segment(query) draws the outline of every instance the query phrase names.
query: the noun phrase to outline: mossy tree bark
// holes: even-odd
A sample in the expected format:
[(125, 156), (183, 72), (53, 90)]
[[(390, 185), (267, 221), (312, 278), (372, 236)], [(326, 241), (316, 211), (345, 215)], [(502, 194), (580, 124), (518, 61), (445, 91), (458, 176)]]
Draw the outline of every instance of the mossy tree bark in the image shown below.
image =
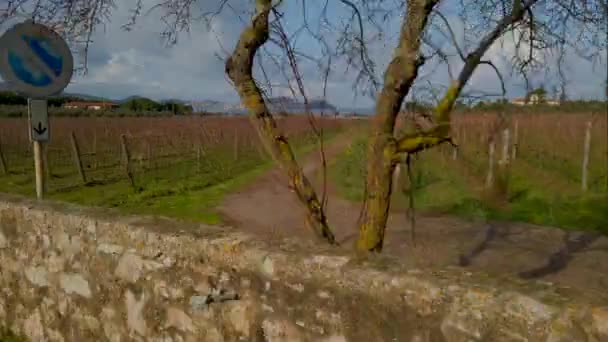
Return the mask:
[(265, 146), (279, 166), (286, 171), (289, 179), (289, 184), (305, 207), (307, 211), (306, 222), (312, 228), (316, 235), (332, 244), (336, 244), (335, 238), (328, 225), (327, 219), (317, 195), (310, 181), (306, 178), (296, 160), (287, 138), (279, 132), (275, 121), (267, 107), (261, 92), (252, 75), (253, 63), (256, 52), (269, 39), (269, 16), (273, 7), (271, 0), (256, 0), (256, 12), (249, 26), (241, 34), (238, 42), (232, 54), (226, 62), (226, 73), (233, 82), (243, 104), (249, 110), (250, 116), (258, 134)]
[[(425, 62), (419, 51), (422, 37), (430, 14), (440, 0), (409, 0), (405, 19), (402, 25), (399, 42), (394, 56), (385, 73), (384, 84), (376, 105), (376, 114), (372, 121), (372, 130), (368, 151), (367, 174), (366, 185), (367, 189), (366, 206), (361, 225), (357, 248), (364, 251), (381, 251), (384, 239), (384, 233), (388, 217), (392, 187), (392, 175), (396, 164), (404, 153), (414, 153), (450, 141), (450, 114), (456, 100), (478, 65), (482, 63), (481, 58), (491, 45), (513, 24), (521, 20), (529, 8), (539, 0), (514, 0), (513, 12), (501, 20), (495, 28), (480, 43), (476, 50), (467, 56), (458, 78), (452, 82), (444, 96), (435, 109), (435, 127), (425, 131), (406, 135), (398, 139), (394, 135), (395, 122), (403, 101), (417, 77), (419, 67)], [(257, 51), (269, 38), (269, 16), (273, 7), (271, 0), (256, 0), (256, 12), (249, 26), (242, 33), (233, 53), (226, 63), (226, 72), (232, 81), (243, 103), (248, 110), (257, 132), (272, 156), (287, 173), (290, 185), (307, 209), (306, 221), (317, 235), (332, 244), (336, 243), (335, 238), (328, 225), (326, 216), (311, 183), (304, 175), (296, 160), (287, 138), (278, 131), (277, 126), (252, 75), (253, 60)]]
[(367, 192), (365, 212), (359, 229), (360, 233), (356, 249), (363, 251), (380, 252), (383, 246), (385, 230), (389, 212), (392, 187), (392, 175), (396, 164), (404, 153), (414, 153), (450, 141), (450, 114), (457, 98), (477, 67), (482, 61), (482, 57), (492, 44), (513, 24), (523, 19), (524, 15), (537, 0), (514, 0), (513, 12), (502, 19), (492, 31), (482, 39), (477, 48), (467, 56), (458, 78), (452, 82), (447, 91), (434, 110), (435, 126), (423, 132), (408, 134), (399, 139), (395, 139), (394, 132), (395, 122), (403, 101), (416, 77), (418, 69), (424, 62), (419, 54), (420, 42), (429, 16), (439, 0), (409, 0), (407, 13), (402, 28), (399, 43), (394, 56), (385, 73), (383, 89), (378, 98), (368, 153), (366, 188)]
[(376, 106), (376, 113), (372, 123), (372, 130), (368, 147), (367, 174), (367, 187), (366, 206), (362, 222), (359, 228), (360, 232), (357, 248), (361, 250), (372, 251), (381, 251), (384, 238), (384, 232), (388, 216), (392, 186), (392, 175), (396, 164), (394, 158), (397, 151), (397, 142), (394, 136), (395, 123), (403, 100), (417, 76), (418, 69), (424, 62), (419, 53), (422, 35), (429, 16), (438, 0), (409, 0), (407, 6), (407, 13), (401, 29), (399, 44), (392, 60), (385, 71), (383, 88), (378, 98)]

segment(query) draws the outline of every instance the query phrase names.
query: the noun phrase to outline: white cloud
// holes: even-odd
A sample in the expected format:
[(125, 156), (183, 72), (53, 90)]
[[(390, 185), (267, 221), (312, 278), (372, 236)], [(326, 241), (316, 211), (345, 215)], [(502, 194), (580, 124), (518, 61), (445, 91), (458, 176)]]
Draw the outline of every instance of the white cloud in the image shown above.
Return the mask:
[[(75, 77), (67, 90), (73, 92), (87, 93), (114, 98), (122, 98), (133, 95), (140, 95), (154, 98), (211, 99), (236, 102), (238, 97), (224, 74), (224, 63), (216, 58), (216, 54), (223, 55), (222, 48), (232, 49), (244, 24), (231, 10), (227, 10), (214, 21), (213, 32), (209, 32), (201, 23), (193, 23), (190, 34), (181, 35), (177, 45), (167, 48), (159, 36), (163, 28), (159, 10), (141, 18), (132, 32), (125, 32), (119, 27), (128, 21), (129, 11), (135, 0), (120, 1), (110, 23), (95, 33), (88, 57), (89, 75)], [(590, 64), (571, 55), (566, 64), (570, 66), (568, 73), (570, 94), (574, 96), (600, 96), (604, 89), (602, 83), (605, 76), (592, 69)], [(328, 100), (336, 105), (349, 107), (374, 105), (369, 99), (359, 98), (355, 101), (352, 86), (357, 70), (346, 70), (344, 62), (336, 64), (328, 83)], [(377, 77), (381, 82), (385, 69), (396, 43), (395, 38), (400, 23), (392, 21), (386, 24), (390, 31), (389, 40), (369, 46), (369, 55), (375, 60)], [(504, 57), (513, 55), (515, 44), (513, 38), (507, 36), (502, 43), (496, 42), (487, 53), (485, 58), (492, 60), (507, 77), (509, 67)], [(473, 75), (469, 88), (499, 93), (500, 89), (498, 80), (493, 70), (487, 66), (480, 66)], [(322, 74), (317, 67), (309, 63), (300, 66), (305, 82), (306, 90), (311, 98), (320, 97), (323, 91)], [(293, 7), (285, 11), (286, 30), (291, 33), (302, 20), (297, 8)], [(447, 68), (440, 68), (428, 78), (434, 83), (447, 84)], [(297, 45), (311, 55), (319, 55), (318, 47), (302, 38)], [(517, 86), (518, 79), (508, 77), (509, 96), (518, 95), (523, 91)], [(273, 83), (285, 83), (282, 75), (270, 68), (268, 73)], [(463, 64), (458, 57), (449, 59), (451, 66), (456, 76)], [(459, 41), (462, 45), (462, 23), (457, 22), (450, 18)], [(273, 95), (291, 95), (290, 90), (277, 88)], [(250, 0), (240, 0), (242, 6), (250, 6)], [(212, 2), (198, 0), (199, 4), (209, 6)], [(423, 68), (423, 73), (430, 72), (430, 64)], [(337, 22), (341, 13), (333, 13)], [(525, 54), (525, 47), (520, 53)]]

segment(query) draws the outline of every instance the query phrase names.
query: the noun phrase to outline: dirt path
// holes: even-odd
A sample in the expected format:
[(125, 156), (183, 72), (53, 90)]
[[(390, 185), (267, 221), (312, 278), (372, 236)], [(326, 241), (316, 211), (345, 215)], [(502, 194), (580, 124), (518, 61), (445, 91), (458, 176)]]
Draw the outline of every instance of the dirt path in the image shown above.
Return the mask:
[[(498, 276), (509, 274), (554, 283), (584, 292), (591, 298), (608, 302), (608, 294), (605, 290), (608, 286), (608, 238), (599, 236), (575, 232), (567, 233), (562, 230), (519, 223), (474, 223), (451, 217), (432, 217), (418, 215), (416, 219), (417, 247), (411, 246), (409, 221), (404, 212), (394, 211), (389, 218), (385, 240), (384, 253), (398, 256), (404, 263), (413, 268), (442, 267), (465, 267)], [(304, 211), (294, 195), (287, 188), (286, 179), (279, 170), (273, 169), (249, 186), (226, 197), (219, 210), (229, 224), (251, 232), (265, 239), (295, 238), (304, 243), (318, 243), (304, 224)], [(361, 205), (340, 199), (328, 183), (328, 201), (327, 213), (332, 227), (343, 248), (352, 248), (357, 235), (356, 227)], [(300, 159), (305, 173), (317, 188), (321, 188), (319, 173), (321, 163), (318, 153), (312, 153)], [(327, 161), (333, 160), (349, 146), (353, 135), (347, 133), (335, 138), (326, 148)]]

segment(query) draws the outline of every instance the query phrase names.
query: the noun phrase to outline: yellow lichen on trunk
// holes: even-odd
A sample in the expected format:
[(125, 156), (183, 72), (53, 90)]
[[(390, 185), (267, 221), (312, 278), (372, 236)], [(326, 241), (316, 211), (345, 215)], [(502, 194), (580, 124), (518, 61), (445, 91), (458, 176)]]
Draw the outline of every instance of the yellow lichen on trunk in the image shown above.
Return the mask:
[(437, 123), (437, 132), (438, 137), (446, 137), (450, 134), (451, 115), (450, 115), (455, 102), (459, 95), (461, 91), (462, 87), (460, 82), (457, 80), (452, 82), (445, 95), (436, 107), (435, 110), (435, 116)]
[(394, 137), (394, 129), (397, 115), (401, 107), (403, 100), (417, 76), (418, 68), (424, 63), (419, 54), (421, 38), (431, 11), (438, 1), (434, 0), (408, 0), (406, 19), (403, 22), (398, 46), (384, 76), (384, 85), (376, 105), (376, 114), (373, 120), (368, 152), (366, 188), (367, 192), (365, 200), (366, 204), (362, 222), (359, 228), (359, 238), (357, 242), (357, 249), (361, 251), (371, 251), (378, 252), (382, 249), (384, 234), (389, 212), (392, 187), (392, 176), (395, 166), (394, 156), (397, 152), (397, 143)]
[(357, 249), (361, 251), (367, 251), (380, 252), (382, 248), (384, 239), (384, 229), (379, 229), (379, 227), (384, 228), (388, 219), (392, 189), (392, 175), (394, 171), (395, 164), (392, 159), (394, 152), (394, 139), (390, 136), (380, 135), (370, 142), (370, 150), (367, 156), (374, 156), (368, 160), (367, 171), (368, 169), (367, 180), (368, 194), (366, 199), (367, 203), (366, 209), (363, 218), (363, 223), (359, 226), (360, 234), (357, 243)]
[(256, 13), (252, 20), (251, 26), (243, 31), (233, 53), (226, 63), (226, 72), (234, 85), (244, 106), (249, 110), (251, 119), (257, 132), (265, 147), (277, 163), (288, 175), (290, 186), (295, 192), (300, 200), (307, 210), (306, 220), (316, 235), (332, 244), (336, 243), (335, 238), (328, 225), (327, 219), (312, 185), (303, 173), (296, 160), (287, 138), (280, 133), (275, 122), (266, 105), (261, 92), (252, 76), (252, 65), (256, 51), (268, 40), (268, 17), (272, 8), (270, 0), (256, 0)]

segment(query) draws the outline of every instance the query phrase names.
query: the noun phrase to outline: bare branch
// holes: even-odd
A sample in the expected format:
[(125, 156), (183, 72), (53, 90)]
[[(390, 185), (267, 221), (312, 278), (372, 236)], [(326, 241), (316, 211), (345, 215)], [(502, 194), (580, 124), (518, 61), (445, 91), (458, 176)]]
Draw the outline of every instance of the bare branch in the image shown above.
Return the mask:
[(438, 10), (433, 11), (438, 17), (442, 19), (442, 20), (446, 26), (450, 34), (451, 40), (453, 44), (456, 49), (458, 54), (463, 61), (466, 59), (462, 49), (460, 47), (455, 34), (449, 22), (445, 16)]
[(325, 214), (312, 186), (298, 165), (286, 137), (278, 132), (276, 124), (268, 109), (260, 91), (252, 75), (253, 60), (256, 53), (268, 39), (269, 33), (269, 16), (273, 8), (270, 0), (256, 0), (256, 13), (253, 18), (251, 25), (244, 30), (232, 54), (226, 63), (226, 72), (233, 82), (242, 101), (249, 110), (256, 128), (260, 137), (271, 154), (279, 164), (288, 173), (291, 188), (295, 190), (298, 197), (308, 210), (307, 221), (317, 235), (332, 244), (336, 244), (335, 237), (329, 228)]
[(435, 109), (436, 126), (422, 134), (407, 135), (399, 140), (397, 148), (397, 153), (410, 153), (419, 151), (442, 143), (452, 141), (449, 137), (450, 127), (450, 113), (457, 98), (477, 67), (480, 63), (483, 56), (490, 47), (510, 26), (521, 20), (527, 11), (539, 0), (529, 0), (518, 7), (514, 8), (511, 15), (503, 18), (494, 29), (483, 38), (476, 49), (467, 56), (466, 60), (457, 80), (453, 81), (446, 93)]

